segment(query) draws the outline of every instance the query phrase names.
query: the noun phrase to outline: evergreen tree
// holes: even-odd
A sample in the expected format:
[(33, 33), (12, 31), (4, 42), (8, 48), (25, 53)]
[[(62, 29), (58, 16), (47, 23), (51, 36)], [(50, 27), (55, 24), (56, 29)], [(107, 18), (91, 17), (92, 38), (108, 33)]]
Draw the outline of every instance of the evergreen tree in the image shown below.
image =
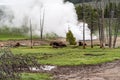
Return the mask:
[(75, 43), (76, 39), (73, 35), (72, 31), (70, 29), (66, 34), (66, 41), (68, 41), (70, 45), (76, 45), (76, 41)]

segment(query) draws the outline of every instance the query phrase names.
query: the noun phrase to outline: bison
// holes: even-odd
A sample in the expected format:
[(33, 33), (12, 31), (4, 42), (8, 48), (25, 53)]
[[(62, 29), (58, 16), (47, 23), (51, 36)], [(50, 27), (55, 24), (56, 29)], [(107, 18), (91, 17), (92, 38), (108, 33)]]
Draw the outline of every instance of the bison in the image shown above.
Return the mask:
[(66, 44), (60, 41), (52, 41), (51, 43), (50, 41), (50, 46), (52, 46), (54, 48), (61, 48), (66, 47)]
[(12, 46), (14, 47), (20, 47), (22, 45), (18, 42), (14, 45)]
[[(78, 42), (79, 44), (79, 46), (83, 46), (83, 42)], [(87, 45), (85, 42), (85, 47)]]

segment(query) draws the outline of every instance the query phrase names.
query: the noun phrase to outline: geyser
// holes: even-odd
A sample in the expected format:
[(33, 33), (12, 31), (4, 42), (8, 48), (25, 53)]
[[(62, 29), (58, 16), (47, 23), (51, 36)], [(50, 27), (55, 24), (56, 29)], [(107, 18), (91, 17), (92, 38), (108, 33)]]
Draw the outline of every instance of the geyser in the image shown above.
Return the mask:
[[(0, 5), (1, 5), (5, 7), (11, 11), (13, 11), (12, 12), (14, 16), (14, 20), (13, 18), (12, 23), (8, 22), (4, 24), (9, 24), (9, 26), (11, 26), (20, 27), (23, 23), (25, 19), (26, 16), (28, 20), (28, 24), (26, 25), (29, 25), (29, 20), (31, 19), (33, 27), (33, 28), (35, 31), (35, 33), (39, 35), (40, 31), (40, 17), (44, 15), (44, 34), (53, 32), (60, 36), (65, 37), (68, 30), (68, 28), (70, 28), (77, 40), (82, 40), (83, 37), (82, 33), (83, 27), (82, 22), (78, 24), (77, 17), (74, 5), (73, 4), (69, 2), (65, 2), (62, 0), (0, 0)], [(85, 27), (86, 31), (85, 35), (85, 39), (90, 39), (90, 31), (87, 26), (88, 26), (86, 23)]]

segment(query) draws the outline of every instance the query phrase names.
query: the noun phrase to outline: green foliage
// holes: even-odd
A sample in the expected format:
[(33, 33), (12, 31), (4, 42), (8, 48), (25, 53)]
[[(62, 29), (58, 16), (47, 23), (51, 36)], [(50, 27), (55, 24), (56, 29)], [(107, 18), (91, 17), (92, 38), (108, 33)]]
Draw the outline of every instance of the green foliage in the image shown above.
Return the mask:
[(111, 3), (107, 4), (104, 10), (105, 11), (104, 14), (105, 19), (106, 18), (110, 18), (112, 13), (113, 10), (114, 12), (114, 17), (117, 17), (118, 12), (116, 11), (118, 11), (118, 7), (116, 3), (109, 2)]
[(119, 24), (120, 22), (120, 2), (117, 7), (117, 15), (116, 13), (118, 20)]
[[(78, 16), (78, 20), (83, 20), (83, 15), (85, 17), (85, 19), (88, 24), (91, 25), (91, 23), (93, 24), (93, 31), (97, 30), (98, 27), (97, 27), (97, 20), (98, 20), (99, 16), (98, 16), (98, 12), (100, 12), (99, 8), (98, 10), (96, 8), (93, 8), (92, 6), (86, 4), (83, 5), (84, 6), (84, 12), (83, 12), (83, 7), (80, 4), (79, 6), (76, 6), (75, 10), (76, 9), (76, 12)], [(91, 29), (91, 27), (90, 26), (88, 26)], [(97, 12), (97, 11), (99, 11)]]
[[(83, 15), (85, 18), (85, 19), (89, 26), (88, 26), (94, 33), (97, 29), (98, 31), (98, 28), (100, 24), (97, 23), (99, 23), (98, 20), (98, 19), (102, 18), (102, 17), (101, 13), (102, 15), (101, 11), (102, 12), (101, 8), (97, 8), (92, 6), (92, 5), (87, 4), (83, 4), (83, 6), (81, 5), (77, 5), (76, 8), (76, 12), (78, 16), (78, 20), (83, 20)], [(120, 2), (118, 2), (118, 4), (114, 2), (110, 2), (110, 3), (107, 2), (105, 7), (104, 8), (104, 17), (107, 19), (112, 17), (113, 14), (113, 18), (118, 20), (117, 24), (118, 23), (120, 22)], [(107, 22), (104, 23), (107, 24)], [(92, 24), (92, 29), (91, 27)], [(84, 11), (83, 9), (84, 7)]]
[(68, 41), (70, 45), (76, 45), (76, 41), (75, 37), (74, 37), (72, 32), (71, 31), (70, 29), (66, 34), (66, 41)]
[(75, 7), (78, 18), (78, 20), (81, 20), (83, 18), (82, 13), (82, 6), (80, 5)]

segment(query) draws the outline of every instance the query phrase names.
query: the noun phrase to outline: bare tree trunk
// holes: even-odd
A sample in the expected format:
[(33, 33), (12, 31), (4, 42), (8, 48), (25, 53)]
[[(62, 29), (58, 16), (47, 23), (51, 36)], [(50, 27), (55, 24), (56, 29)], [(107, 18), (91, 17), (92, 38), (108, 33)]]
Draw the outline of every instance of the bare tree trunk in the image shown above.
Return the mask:
[(113, 47), (112, 46), (112, 31), (111, 24), (112, 26), (111, 21), (111, 13), (110, 4), (110, 0), (109, 1), (109, 13), (110, 11), (109, 16), (109, 48)]
[(85, 15), (84, 4), (84, 0), (82, 0), (82, 7), (83, 11), (82, 9), (83, 13), (82, 12), (83, 15), (83, 49), (85, 49)]
[(32, 28), (31, 19), (30, 22), (30, 38), (31, 44), (31, 48), (33, 48), (33, 44), (32, 37)]
[[(104, 48), (105, 44), (105, 40), (104, 31), (104, 10), (103, 6), (105, 5), (101, 5), (104, 3), (104, 0), (101, 0), (101, 4), (100, 5), (102, 10), (101, 17), (102, 15), (101, 24), (102, 22), (101, 27), (101, 31), (100, 29), (101, 35), (101, 41), (100, 48)], [(102, 2), (103, 2), (103, 3), (102, 4)]]
[(91, 24), (91, 48), (93, 48), (93, 35), (92, 37), (93, 31), (93, 24)]
[(98, 16), (98, 22), (97, 20), (98, 24), (99, 38), (100, 44), (101, 46), (101, 12), (99, 12), (99, 6), (98, 2), (100, 1), (96, 0), (96, 5)]
[(93, 32), (93, 17), (91, 12), (91, 27), (90, 25), (91, 29), (91, 35), (90, 33), (91, 37), (91, 48), (93, 48), (93, 34), (92, 36)]
[[(115, 48), (118, 35), (120, 23), (120, 19), (119, 12), (117, 12), (117, 16), (115, 29), (114, 34), (113, 47), (114, 48)], [(116, 8), (115, 9), (116, 11)]]
[(44, 25), (45, 12), (43, 9), (43, 13), (42, 15), (40, 11), (40, 38), (42, 41), (43, 37)]
[(118, 28), (120, 24), (117, 24), (117, 21), (116, 22), (117, 25), (116, 25), (114, 33), (114, 37), (113, 44), (113, 48), (115, 48), (117, 39), (118, 33)]

